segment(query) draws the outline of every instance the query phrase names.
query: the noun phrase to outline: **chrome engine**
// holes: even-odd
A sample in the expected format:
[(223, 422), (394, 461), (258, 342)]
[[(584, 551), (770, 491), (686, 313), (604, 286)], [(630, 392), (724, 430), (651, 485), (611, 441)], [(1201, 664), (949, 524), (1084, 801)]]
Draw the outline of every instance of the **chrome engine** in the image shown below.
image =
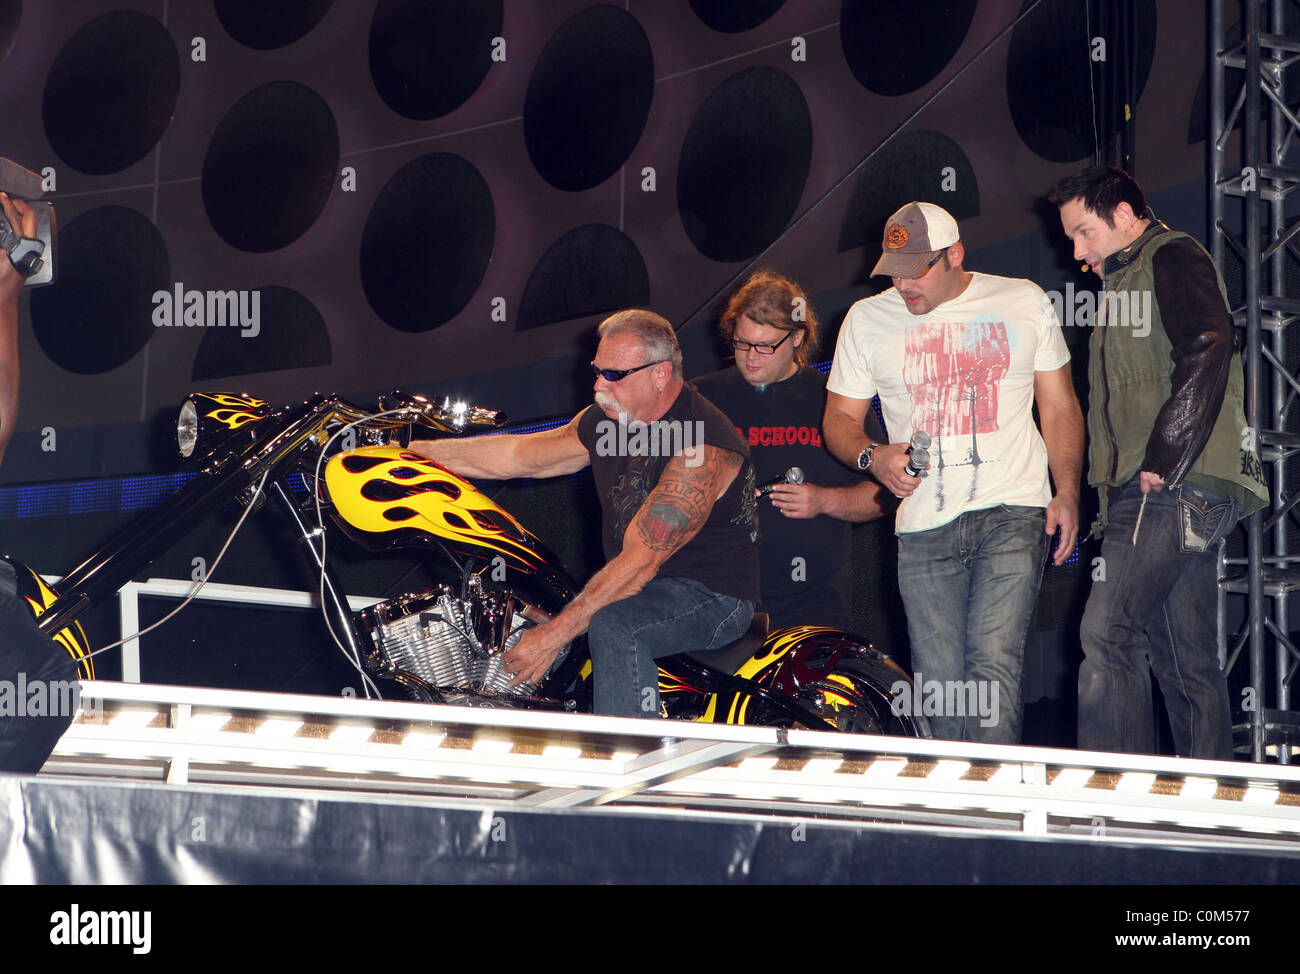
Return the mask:
[(466, 600), (446, 585), (436, 589), (397, 598), (362, 611), (362, 623), (371, 636), (373, 650), (368, 661), (373, 673), (410, 685), (407, 675), (433, 688), (446, 697), (463, 695), (519, 697), (532, 695), (535, 684), (510, 685), (508, 677), (502, 673), (502, 656), (531, 624), (544, 621), (546, 615), (507, 591), (486, 591), (473, 585)]

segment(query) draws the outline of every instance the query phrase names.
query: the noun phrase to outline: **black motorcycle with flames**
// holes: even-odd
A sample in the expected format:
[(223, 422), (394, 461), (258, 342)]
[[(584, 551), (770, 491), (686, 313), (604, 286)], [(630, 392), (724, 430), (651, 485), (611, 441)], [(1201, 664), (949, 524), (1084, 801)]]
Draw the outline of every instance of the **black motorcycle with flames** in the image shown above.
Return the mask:
[[(591, 710), (590, 656), (581, 637), (538, 684), (511, 686), (501, 659), (526, 629), (548, 620), (576, 595), (576, 585), (541, 541), (471, 483), (434, 461), (402, 448), (413, 428), (450, 436), (494, 431), (504, 425), (504, 415), (463, 403), (393, 393), (371, 412), (336, 397), (316, 396), (306, 402), (277, 408), (244, 394), (194, 394), (183, 404), (177, 426), (179, 451), (198, 472), (167, 501), (128, 525), (60, 582), (57, 594), (24, 566), (15, 566), (39, 626), (72, 653), (84, 678), (94, 678), (94, 668), (78, 618), (91, 606), (107, 599), (207, 514), (234, 497), (248, 514), (268, 503), (291, 524), (318, 578), (321, 606), (330, 636), (361, 674), (369, 696), (391, 695), (430, 703), (582, 711)], [(663, 716), (680, 719), (928, 737), (926, 718), (897, 712), (895, 687), (907, 674), (865, 641), (841, 630), (807, 626), (768, 633), (761, 613), (745, 637), (720, 651), (672, 656), (659, 661)], [(332, 525), (369, 550), (424, 549), (455, 582), (413, 592), (353, 613), (328, 561), (328, 529)]]

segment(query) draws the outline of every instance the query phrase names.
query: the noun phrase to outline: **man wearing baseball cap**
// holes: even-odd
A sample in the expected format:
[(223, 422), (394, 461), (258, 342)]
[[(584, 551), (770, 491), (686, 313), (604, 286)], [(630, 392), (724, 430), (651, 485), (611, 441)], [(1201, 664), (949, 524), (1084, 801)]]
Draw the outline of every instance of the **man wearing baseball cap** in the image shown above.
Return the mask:
[[(937, 738), (1018, 743), (1023, 706), (1021, 677), (1024, 649), (1035, 609), (1050, 537), (1060, 531), (1053, 561), (1061, 565), (1075, 548), (1084, 428), (1060, 325), (1043, 291), (1032, 282), (967, 271), (957, 223), (943, 208), (927, 202), (911, 202), (888, 218), (875, 274), (891, 277), (893, 288), (853, 305), (843, 322), (829, 380), (824, 436), (833, 453), (903, 499), (894, 524), (899, 541), (899, 582), (907, 614), (918, 697), (934, 685), (945, 688), (943, 714), (930, 717)], [(875, 395), (880, 396), (890, 442), (875, 442), (863, 432), (863, 420)], [(929, 435), (929, 467), (915, 477), (909, 469), (909, 443), (921, 433)], [(1033, 422), (1035, 402), (1043, 431)], [(993, 706), (975, 709), (976, 698)]]

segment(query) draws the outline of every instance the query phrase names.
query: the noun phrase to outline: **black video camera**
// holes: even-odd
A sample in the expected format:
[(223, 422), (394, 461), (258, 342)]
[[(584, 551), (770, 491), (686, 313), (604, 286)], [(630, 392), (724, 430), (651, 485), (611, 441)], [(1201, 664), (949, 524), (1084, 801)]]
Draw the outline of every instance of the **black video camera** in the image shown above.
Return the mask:
[(25, 279), (25, 286), (32, 287), (52, 283), (55, 276), (55, 243), (57, 232), (53, 206), (50, 202), (33, 199), (42, 193), (41, 177), (6, 159), (0, 159), (0, 189), (13, 197), (24, 200), (35, 211), (37, 218), (37, 231), (34, 237), (24, 237), (12, 226), (0, 208), (0, 246), (13, 266)]

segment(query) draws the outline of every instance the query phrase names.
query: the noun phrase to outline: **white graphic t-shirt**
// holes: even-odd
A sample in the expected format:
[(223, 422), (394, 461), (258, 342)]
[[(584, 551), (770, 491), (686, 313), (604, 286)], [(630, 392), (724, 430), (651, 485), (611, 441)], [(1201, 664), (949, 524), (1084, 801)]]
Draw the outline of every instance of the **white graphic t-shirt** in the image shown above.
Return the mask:
[(1057, 370), (1071, 360), (1056, 315), (1042, 289), (1030, 281), (975, 273), (963, 293), (925, 315), (913, 315), (895, 288), (855, 303), (844, 318), (827, 386), (830, 391), (856, 400), (879, 396), (891, 442), (910, 442), (913, 432), (923, 430), (932, 436), (930, 473), (898, 510), (896, 532), (915, 532), (940, 526), (966, 512), (1004, 504), (1045, 507), (1051, 499), (1046, 448), (1032, 416), (1035, 372)]

